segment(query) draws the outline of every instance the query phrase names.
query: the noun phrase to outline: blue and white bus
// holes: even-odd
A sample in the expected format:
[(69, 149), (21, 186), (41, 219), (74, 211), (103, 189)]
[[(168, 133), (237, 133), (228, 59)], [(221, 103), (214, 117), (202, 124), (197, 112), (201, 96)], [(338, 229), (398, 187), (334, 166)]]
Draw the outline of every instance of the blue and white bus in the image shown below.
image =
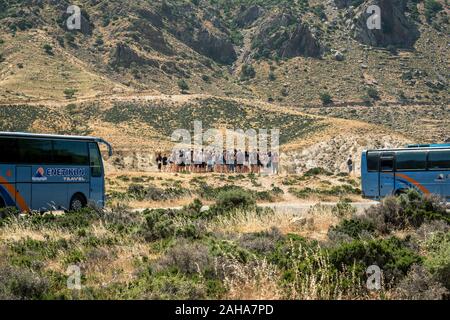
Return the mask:
[(0, 207), (15, 207), (23, 212), (35, 211), (66, 210), (78, 210), (90, 203), (102, 208), (105, 203), (104, 168), (99, 143), (105, 143), (111, 156), (113, 148), (101, 138), (88, 137), (0, 132)]
[(433, 145), (412, 145), (404, 149), (380, 150), (375, 150), (363, 151), (361, 167), (362, 181), (362, 189), (364, 197), (377, 200), (390, 195), (397, 195), (403, 193), (407, 190), (413, 188), (424, 194), (436, 194), (450, 201), (450, 145), (444, 144), (440, 145), (437, 144)]

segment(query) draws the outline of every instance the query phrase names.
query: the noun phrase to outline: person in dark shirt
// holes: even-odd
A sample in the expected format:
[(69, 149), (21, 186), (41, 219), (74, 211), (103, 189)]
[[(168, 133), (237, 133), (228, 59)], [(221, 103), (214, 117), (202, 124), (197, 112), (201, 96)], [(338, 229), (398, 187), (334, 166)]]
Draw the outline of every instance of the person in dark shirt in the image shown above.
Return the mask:
[(161, 153), (158, 153), (157, 158), (156, 156), (156, 161), (159, 173), (160, 172), (162, 171), (162, 161), (163, 159)]
[(349, 173), (350, 174), (352, 174), (353, 170), (353, 162), (352, 155), (350, 155), (347, 161), (347, 165)]

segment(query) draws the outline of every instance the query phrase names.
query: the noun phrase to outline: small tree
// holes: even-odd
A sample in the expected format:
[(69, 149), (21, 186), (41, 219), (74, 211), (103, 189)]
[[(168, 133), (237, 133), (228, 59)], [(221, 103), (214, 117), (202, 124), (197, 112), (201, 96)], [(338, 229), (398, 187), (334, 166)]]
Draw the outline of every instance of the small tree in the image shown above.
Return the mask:
[(44, 44), (43, 48), (46, 53), (46, 54), (50, 55), (54, 55), (52, 46), (48, 44)]
[(443, 8), (442, 4), (435, 0), (425, 0), (424, 6), (425, 10), (425, 16), (427, 20), (429, 23), (432, 22), (432, 21), (439, 12), (443, 10)]
[(184, 79), (180, 79), (178, 82), (178, 85), (180, 89), (182, 92), (183, 93), (184, 93), (189, 90), (189, 86), (185, 80)]
[(70, 99), (74, 98), (75, 95), (77, 90), (72, 88), (68, 88), (64, 90), (64, 92), (66, 99)]
[(242, 81), (248, 80), (255, 77), (256, 75), (256, 73), (253, 66), (248, 64), (244, 64), (241, 69), (241, 76), (240, 76)]
[(371, 99), (376, 100), (380, 100), (380, 98), (378, 90), (375, 88), (370, 87), (370, 88), (367, 89), (367, 94)]
[(202, 75), (202, 80), (207, 83), (210, 83), (211, 81), (210, 77), (207, 75)]
[(333, 102), (331, 95), (327, 92), (324, 92), (320, 93), (320, 98), (322, 102), (322, 103), (324, 106), (332, 104)]
[(274, 81), (276, 80), (276, 76), (274, 72), (272, 71), (270, 71), (269, 75), (269, 79), (270, 81)]

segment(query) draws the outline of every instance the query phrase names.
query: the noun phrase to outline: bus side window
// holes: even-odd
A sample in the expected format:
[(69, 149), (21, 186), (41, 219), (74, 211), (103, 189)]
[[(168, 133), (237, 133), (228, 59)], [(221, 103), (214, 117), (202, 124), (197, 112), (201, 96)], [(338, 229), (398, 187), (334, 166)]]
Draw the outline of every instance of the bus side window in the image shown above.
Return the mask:
[(441, 150), (439, 151), (431, 151), (429, 154), (428, 162), (428, 166), (430, 170), (449, 170), (450, 168), (450, 150)]
[(382, 173), (383, 172), (393, 172), (394, 170), (394, 158), (381, 158), (380, 165)]
[(13, 164), (17, 163), (17, 140), (12, 138), (0, 138), (0, 163), (3, 164)]
[(100, 153), (98, 147), (98, 145), (94, 143), (89, 143), (89, 155), (90, 159), (91, 175), (93, 177), (101, 177), (102, 175), (102, 162)]
[(378, 152), (368, 152), (367, 157), (367, 167), (369, 172), (378, 172), (379, 170), (379, 163), (380, 153)]

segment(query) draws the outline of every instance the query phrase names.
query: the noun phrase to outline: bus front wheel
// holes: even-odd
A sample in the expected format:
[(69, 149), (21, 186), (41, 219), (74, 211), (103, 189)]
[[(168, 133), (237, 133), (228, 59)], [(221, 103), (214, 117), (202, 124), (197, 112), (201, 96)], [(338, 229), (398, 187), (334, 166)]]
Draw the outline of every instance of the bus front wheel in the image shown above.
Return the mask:
[(4, 200), (2, 200), (4, 199), (0, 197), (0, 209), (7, 207), (6, 206), (6, 204)]
[(75, 194), (72, 198), (70, 202), (70, 208), (69, 206), (70, 211), (78, 211), (85, 207), (86, 207), (87, 202), (83, 195), (79, 194)]

